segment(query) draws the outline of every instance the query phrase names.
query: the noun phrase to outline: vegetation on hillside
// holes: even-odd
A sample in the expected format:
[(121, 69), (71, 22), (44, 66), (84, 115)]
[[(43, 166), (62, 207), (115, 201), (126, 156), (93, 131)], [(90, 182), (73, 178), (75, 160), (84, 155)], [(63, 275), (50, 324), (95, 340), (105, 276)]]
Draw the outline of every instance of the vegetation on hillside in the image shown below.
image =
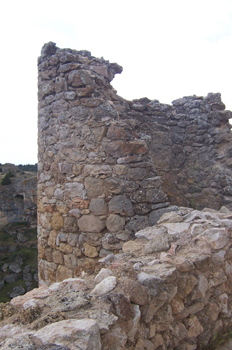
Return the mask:
[(6, 173), (6, 174), (1, 181), (1, 185), (8, 185), (12, 183), (11, 178), (15, 176), (12, 172), (10, 172)]
[(26, 171), (37, 172), (37, 162), (36, 164), (32, 165), (34, 164), (30, 164), (24, 165), (20, 164), (17, 166), (19, 170)]

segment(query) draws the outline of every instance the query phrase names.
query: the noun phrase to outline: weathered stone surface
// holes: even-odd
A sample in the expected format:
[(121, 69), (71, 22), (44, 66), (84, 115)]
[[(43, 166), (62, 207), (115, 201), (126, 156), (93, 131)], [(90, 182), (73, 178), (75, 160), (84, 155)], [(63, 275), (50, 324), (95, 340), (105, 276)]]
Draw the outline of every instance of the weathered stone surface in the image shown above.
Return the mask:
[(73, 271), (64, 266), (60, 265), (59, 264), (57, 271), (57, 281), (62, 281), (68, 278), (72, 278), (73, 276)]
[(112, 276), (108, 276), (110, 277), (107, 277), (95, 286), (96, 287), (92, 290), (91, 295), (95, 295), (100, 296), (105, 294), (111, 291), (116, 287), (117, 281), (116, 277)]
[(123, 141), (115, 141), (113, 142), (103, 142), (103, 151), (113, 156), (119, 156), (123, 157), (129, 155), (141, 155), (146, 154), (147, 150), (147, 148), (145, 142), (134, 141), (129, 142)]
[(92, 198), (95, 197), (100, 196), (103, 192), (104, 189), (103, 184), (103, 180), (98, 178), (91, 177), (87, 177), (86, 179), (85, 177), (85, 186), (88, 197)]
[(102, 198), (94, 198), (90, 201), (90, 205), (89, 208), (91, 212), (95, 215), (104, 215), (108, 214), (108, 207), (106, 201)]
[(107, 277), (111, 276), (112, 275), (112, 271), (110, 269), (102, 268), (98, 274), (95, 278), (95, 283), (99, 283), (104, 279)]
[(111, 332), (107, 333), (105, 337), (104, 336), (103, 344), (104, 348), (113, 349), (118, 350), (123, 349), (127, 341), (127, 336), (124, 330), (119, 327), (115, 327)]
[(149, 216), (149, 220), (151, 225), (156, 225), (158, 221), (164, 213), (172, 211), (176, 209), (176, 210), (179, 208), (175, 207), (171, 206), (172, 207), (163, 208), (152, 211), (150, 215)]
[(101, 350), (101, 345), (100, 336), (97, 324), (94, 320), (86, 319), (79, 320), (69, 319), (71, 320), (66, 320), (55, 323), (42, 328), (41, 330), (37, 331), (34, 335), (37, 339), (41, 340), (43, 344), (53, 343), (54, 344), (66, 346), (71, 346), (71, 350), (72, 349), (78, 348), (82, 350), (92, 349)]
[(212, 228), (208, 229), (201, 234), (211, 245), (213, 249), (221, 249), (227, 244), (228, 240), (228, 232), (226, 228), (222, 229), (216, 228)]
[(196, 337), (203, 332), (203, 328), (197, 317), (194, 315), (190, 315), (190, 317), (188, 321), (188, 327), (189, 325), (188, 333), (188, 337), (191, 338)]
[(146, 288), (139, 283), (133, 280), (124, 278), (122, 282), (122, 287), (125, 294), (129, 296), (131, 302), (135, 304), (142, 305), (146, 304), (146, 303), (148, 299), (148, 293)]
[(63, 255), (61, 251), (57, 250), (52, 253), (53, 261), (54, 263), (63, 265)]
[(140, 230), (148, 226), (149, 226), (149, 224), (148, 217), (144, 216), (141, 216), (135, 215), (129, 222), (125, 227), (125, 232), (130, 234), (133, 235)]
[(104, 229), (106, 224), (104, 220), (100, 220), (98, 216), (95, 216), (91, 214), (89, 215), (85, 215), (81, 217), (78, 221), (78, 225), (81, 231), (86, 232), (96, 232), (96, 233), (100, 232)]
[(77, 221), (78, 220), (74, 217), (65, 217), (64, 220), (64, 231), (68, 233), (71, 232), (78, 232)]
[(64, 222), (63, 218), (61, 214), (57, 212), (55, 212), (52, 217), (51, 220), (51, 226), (53, 230), (58, 230), (62, 228), (64, 224)]
[(164, 233), (157, 233), (155, 237), (148, 242), (145, 247), (145, 254), (151, 254), (155, 252), (164, 251), (166, 251), (170, 248), (171, 244), (172, 237), (166, 232), (162, 232)]
[(66, 254), (63, 256), (64, 260), (64, 265), (68, 268), (70, 269), (78, 267), (77, 266), (77, 259), (75, 255), (73, 254)]
[(132, 319), (133, 315), (133, 311), (132, 306), (128, 299), (121, 293), (117, 293), (111, 292), (108, 297), (112, 303), (115, 311), (116, 315), (124, 320), (127, 320)]
[(125, 223), (125, 218), (118, 216), (120, 215), (113, 214), (109, 214), (111, 215), (107, 218), (106, 225), (107, 229), (112, 232), (115, 232), (123, 230)]
[(102, 245), (103, 249), (108, 250), (120, 250), (122, 248), (122, 244), (123, 244), (117, 237), (117, 236), (114, 232), (112, 233), (106, 233), (104, 237), (102, 239)]
[(84, 254), (88, 257), (93, 258), (97, 256), (98, 256), (98, 252), (96, 248), (97, 247), (92, 246), (87, 243), (84, 243)]
[(9, 266), (9, 269), (15, 273), (18, 273), (22, 271), (22, 269), (20, 265), (16, 262), (12, 262)]
[(66, 197), (71, 197), (69, 198), (78, 197), (83, 198), (83, 184), (79, 183), (66, 183), (64, 193)]
[(132, 204), (130, 200), (125, 196), (121, 195), (113, 197), (113, 198), (109, 203), (109, 211), (110, 213), (119, 214), (126, 216), (133, 216), (134, 213)]

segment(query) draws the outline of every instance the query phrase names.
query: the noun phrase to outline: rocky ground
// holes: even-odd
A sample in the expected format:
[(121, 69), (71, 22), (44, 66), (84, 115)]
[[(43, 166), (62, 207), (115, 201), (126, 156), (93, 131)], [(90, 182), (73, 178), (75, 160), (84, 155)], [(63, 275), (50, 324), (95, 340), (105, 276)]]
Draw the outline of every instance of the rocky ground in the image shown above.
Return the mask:
[(10, 223), (0, 230), (0, 302), (8, 302), (13, 298), (19, 295), (21, 295), (38, 286), (38, 279), (37, 277), (38, 273), (37, 248), (37, 229), (36, 225), (33, 226), (26, 222)]
[[(0, 304), (0, 349), (55, 350), (101, 350), (154, 350), (187, 350), (204, 349), (221, 334), (229, 331), (231, 324), (232, 303), (231, 299), (232, 255), (232, 213), (224, 207), (219, 211), (208, 209), (201, 211), (180, 207), (178, 210), (164, 214), (156, 225), (139, 231), (136, 235), (136, 240), (124, 243), (120, 254), (107, 256), (99, 260), (92, 259), (77, 267), (75, 272), (76, 278), (66, 280), (47, 286), (42, 286), (14, 299), (10, 303)], [(227, 350), (230, 342), (221, 349)]]
[[(28, 222), (32, 224), (36, 224), (37, 220), (37, 173), (34, 171), (26, 171), (22, 170), (13, 164), (5, 164), (0, 166), (0, 228), (2, 228), (6, 225), (13, 222), (20, 222), (24, 221)], [(7, 174), (10, 175), (10, 183), (3, 185), (2, 181)]]
[[(0, 166), (0, 302), (7, 302), (16, 296), (21, 295), (34, 288), (37, 287), (37, 230), (36, 207), (36, 191), (37, 177), (35, 171), (28, 171), (24, 169), (36, 169), (36, 166), (17, 166), (8, 163)], [(10, 173), (9, 183), (1, 182)]]

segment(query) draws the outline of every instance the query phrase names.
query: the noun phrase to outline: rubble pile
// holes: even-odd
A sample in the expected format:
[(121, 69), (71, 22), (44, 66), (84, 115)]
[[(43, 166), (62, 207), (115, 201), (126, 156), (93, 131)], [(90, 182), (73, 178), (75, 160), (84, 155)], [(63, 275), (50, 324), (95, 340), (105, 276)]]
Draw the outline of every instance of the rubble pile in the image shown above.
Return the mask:
[(15, 297), (10, 303), (0, 305), (0, 349), (26, 349), (101, 350), (145, 350), (169, 350), (173, 349), (186, 350), (203, 349), (218, 331), (231, 327), (232, 257), (232, 212), (224, 206), (218, 211), (209, 208), (201, 211), (179, 206), (175, 211), (164, 213), (155, 226), (150, 226), (138, 231), (135, 235), (137, 239), (123, 243), (122, 251), (117, 254), (110, 254), (104, 257), (82, 261), (75, 270), (75, 277), (35, 289), (22, 296)]

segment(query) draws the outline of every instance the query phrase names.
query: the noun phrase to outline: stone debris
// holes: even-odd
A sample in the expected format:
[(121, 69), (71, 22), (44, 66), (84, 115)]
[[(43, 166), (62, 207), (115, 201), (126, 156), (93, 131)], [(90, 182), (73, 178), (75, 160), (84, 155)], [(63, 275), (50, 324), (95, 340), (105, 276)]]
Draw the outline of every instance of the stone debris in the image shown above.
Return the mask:
[(117, 283), (116, 278), (117, 277), (111, 276), (104, 278), (101, 282), (97, 284), (93, 290), (92, 289), (91, 295), (95, 295), (100, 296), (105, 294), (111, 291), (115, 288)]
[[(199, 211), (188, 208), (179, 207), (179, 209), (162, 216), (158, 224), (141, 230), (135, 234), (137, 239), (123, 243), (123, 252), (96, 260), (95, 265), (101, 267), (95, 270), (87, 268), (83, 278), (70, 278), (54, 283), (49, 286), (42, 286), (14, 299), (9, 303), (0, 305), (0, 349), (20, 348), (29, 350), (54, 349), (104, 350), (143, 349), (200, 349), (208, 345), (217, 332), (231, 327), (232, 303), (231, 296), (232, 289), (231, 278), (232, 274), (231, 249), (232, 236), (226, 220), (230, 220), (232, 212), (225, 210), (210, 212), (210, 210)], [(170, 238), (171, 245), (168, 251), (165, 244), (162, 249), (144, 249), (144, 247), (154, 246), (157, 238), (157, 244), (160, 248), (160, 238), (161, 236)], [(195, 225), (199, 226), (197, 231), (191, 230)], [(137, 263), (141, 269), (134, 268)], [(186, 226), (175, 226), (182, 223)], [(184, 240), (185, 235), (190, 239)]]

